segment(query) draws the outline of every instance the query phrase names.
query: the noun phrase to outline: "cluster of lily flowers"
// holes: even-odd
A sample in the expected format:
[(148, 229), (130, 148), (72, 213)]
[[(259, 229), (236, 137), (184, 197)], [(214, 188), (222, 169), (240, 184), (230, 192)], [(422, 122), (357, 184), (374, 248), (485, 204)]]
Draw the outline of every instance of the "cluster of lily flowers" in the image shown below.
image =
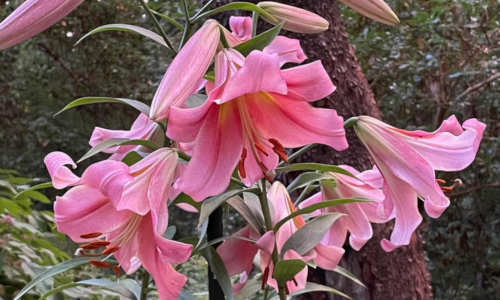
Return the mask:
[[(118, 276), (122, 268), (128, 275), (143, 267), (153, 276), (161, 299), (177, 299), (187, 279), (172, 266), (189, 260), (193, 246), (165, 238), (169, 216), (167, 205), (183, 193), (198, 202), (226, 191), (236, 171), (243, 185), (250, 187), (263, 178), (271, 184), (267, 192), (273, 226), (299, 209), (334, 199), (362, 198), (371, 200), (326, 207), (315, 211), (307, 217), (312, 218), (335, 212), (341, 214), (318, 243), (304, 253), (299, 253), (285, 246), (289, 238), (307, 223), (302, 214), (289, 219), (275, 232), (261, 223), (252, 223), (237, 232), (217, 249), (230, 276), (240, 275), (234, 289), (240, 291), (250, 275), (257, 254), (263, 274), (263, 286), (279, 287), (272, 275), (274, 266), (272, 258), (274, 250), (284, 259), (299, 259), (329, 270), (335, 269), (342, 257), (348, 233), (350, 247), (359, 251), (373, 235), (371, 223), (384, 223), (394, 219), (394, 229), (390, 238), (380, 242), (386, 252), (407, 244), (422, 220), (418, 207), (419, 200), (423, 201), (427, 215), (438, 218), (450, 203), (445, 193), (451, 191), (458, 181), (452, 187), (440, 186), (445, 182), (435, 177), (435, 171), (460, 171), (474, 161), (486, 125), (475, 119), (466, 120), (462, 125), (452, 115), (435, 132), (407, 131), (393, 127), (369, 116), (354, 117), (345, 122), (334, 109), (315, 108), (309, 104), (335, 92), (335, 87), (320, 61), (283, 69), (284, 64), (300, 64), (307, 58), (298, 41), (279, 35), (263, 50), (254, 50), (246, 57), (232, 48), (252, 38), (252, 17), (231, 17), (229, 31), (214, 20), (209, 20), (193, 35), (171, 63), (154, 97), (149, 115), (140, 114), (129, 130), (110, 130), (96, 127), (88, 143), (93, 147), (110, 138), (150, 140), (168, 145), (150, 153), (141, 145), (122, 145), (104, 150), (110, 157), (87, 168), (80, 178), (71, 171), (78, 166), (63, 152), (52, 152), (44, 159), (55, 189), (69, 189), (54, 202), (56, 228), (81, 245), (78, 254), (89, 257), (89, 262), (97, 267), (112, 268)], [(348, 147), (344, 125), (353, 127), (357, 135), (369, 152), (375, 165), (373, 169), (360, 172), (349, 166), (338, 166), (343, 172), (324, 172), (325, 178), (319, 184), (319, 192), (295, 206), (285, 186), (273, 179), (280, 160), (288, 162), (287, 149), (319, 143), (341, 151)], [(38, 33), (59, 20), (83, 1), (54, 1), (27, 1), (0, 25), (0, 49), (8, 48)], [(284, 21), (284, 29), (305, 33), (317, 33), (328, 29), (328, 22), (315, 14), (282, 4), (264, 2), (259, 5), (277, 18), (268, 22)], [(288, 293), (305, 288), (308, 271), (306, 267), (285, 285)], [(186, 100), (204, 88), (208, 99), (198, 107), (188, 107)], [(121, 161), (132, 151), (143, 153), (145, 157), (130, 166)], [(395, 16), (390, 9), (374, 17), (393, 24)], [(191, 212), (198, 212), (193, 206), (183, 203), (179, 207)], [(105, 260), (112, 254), (120, 265), (112, 265)], [(205, 76), (213, 65), (214, 77), (208, 81)], [(180, 159), (179, 154), (191, 156), (189, 160)], [(264, 220), (262, 212), (257, 211), (257, 219)]]

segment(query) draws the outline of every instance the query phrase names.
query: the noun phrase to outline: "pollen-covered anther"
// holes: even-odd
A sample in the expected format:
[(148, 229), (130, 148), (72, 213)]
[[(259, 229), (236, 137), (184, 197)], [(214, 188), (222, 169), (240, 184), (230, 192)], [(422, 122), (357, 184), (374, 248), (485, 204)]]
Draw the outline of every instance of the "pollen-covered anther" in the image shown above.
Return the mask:
[(85, 244), (80, 246), (81, 249), (88, 250), (92, 250), (101, 248), (102, 246), (95, 245), (91, 243), (87, 244)]
[(104, 247), (110, 245), (110, 242), (106, 241), (99, 240), (97, 241), (93, 241), (89, 243), (92, 245), (98, 246), (100, 247)]
[(271, 138), (270, 140), (269, 138), (269, 142), (273, 144), (273, 150), (283, 161), (288, 162), (288, 158), (285, 152), (285, 149), (281, 143), (275, 139)]
[(121, 273), (120, 269), (118, 265), (114, 265), (112, 269), (116, 276), (120, 276), (121, 274)]
[(102, 268), (109, 268), (110, 266), (110, 264), (106, 262), (98, 260), (89, 260), (89, 263), (94, 266)]
[(298, 287), (298, 283), (295, 277), (292, 279), (296, 287), (297, 285)]
[(100, 232), (91, 232), (93, 233), (88, 233), (80, 235), (80, 238), (85, 239), (97, 238), (98, 237), (102, 235), (102, 233)]
[(260, 143), (255, 143), (255, 147), (266, 156), (268, 156), (268, 154), (263, 145), (259, 144)]
[(117, 246), (112, 246), (114, 247), (109, 247), (102, 251), (102, 254), (105, 255), (113, 253), (119, 250), (119, 247)]
[(246, 173), (244, 165), (245, 160), (247, 155), (247, 151), (244, 147), (241, 156), (241, 158), (238, 164), (238, 169), (240, 176), (242, 179), (246, 178)]

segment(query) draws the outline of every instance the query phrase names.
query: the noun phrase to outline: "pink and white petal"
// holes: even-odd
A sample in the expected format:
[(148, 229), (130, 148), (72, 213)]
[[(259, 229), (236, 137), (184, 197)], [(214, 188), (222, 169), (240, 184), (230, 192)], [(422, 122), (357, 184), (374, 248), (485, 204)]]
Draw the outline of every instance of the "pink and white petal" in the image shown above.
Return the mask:
[[(305, 200), (299, 204), (299, 208), (302, 209), (310, 206), (316, 204), (321, 203), (323, 200), (323, 194), (320, 192), (317, 193)], [(310, 216), (316, 217), (321, 215), (324, 211), (324, 209), (319, 209), (310, 214), (312, 215)]]
[(264, 53), (273, 54), (277, 54), (279, 59), (280, 67), (287, 63), (301, 63), (307, 58), (302, 49), (300, 45), (300, 41), (296, 39), (292, 39), (284, 36), (277, 36), (270, 45), (264, 48), (263, 51)]
[[(235, 238), (236, 239), (226, 239), (217, 249), (217, 251), (224, 263), (229, 275), (232, 276), (245, 272), (249, 272), (252, 266), (254, 257), (257, 253), (258, 249), (256, 245), (248, 241)], [(240, 237), (249, 238), (250, 236), (251, 227), (247, 226), (232, 235), (235, 237)]]
[[(139, 238), (137, 234), (131, 238), (128, 242), (121, 246), (118, 251), (113, 254), (116, 259), (119, 263), (121, 268), (125, 271), (125, 273), (129, 275), (140, 269), (141, 263), (137, 255), (139, 247)], [(124, 228), (116, 231), (110, 234), (107, 238), (108, 242), (112, 240), (123, 232), (126, 228), (124, 225)]]
[(115, 205), (121, 200), (125, 185), (134, 178), (130, 175), (130, 168), (125, 164), (119, 161), (105, 160), (92, 165), (85, 170), (81, 179), (81, 183), (94, 187), (99, 189), (102, 194), (109, 198), (110, 201)]
[(167, 262), (161, 259), (161, 255), (156, 249), (155, 242), (152, 231), (151, 224), (143, 226), (148, 220), (145, 219), (141, 224), (139, 239), (139, 246), (138, 256), (144, 267), (152, 276), (157, 286), (159, 295), (161, 300), (177, 300), (183, 287), (188, 279), (185, 276), (179, 273)]
[(170, 110), (170, 116), (166, 135), (171, 139), (183, 143), (189, 143), (194, 141), (211, 107), (214, 105), (212, 101), (208, 100), (203, 105), (195, 108), (184, 109), (173, 107)]
[(190, 196), (196, 201), (201, 201), (207, 197), (221, 193), (228, 187), (231, 175), (239, 160), (242, 152), (243, 145), (241, 123), (236, 106), (231, 103), (222, 106), (214, 105), (209, 111), (201, 128), (197, 137), (193, 155), (182, 176), (174, 187), (179, 189)]
[(369, 185), (374, 188), (382, 188), (383, 184), (383, 178), (378, 169), (375, 165), (372, 170), (367, 170), (359, 174), (357, 177), (365, 183)]
[(320, 61), (316, 61), (311, 63), (292, 68), (286, 69), (281, 71), (284, 79), (285, 79), (289, 92), (293, 92), (306, 100), (310, 102), (316, 101), (325, 97), (334, 92), (336, 88), (333, 84), (329, 76)]
[(316, 252), (316, 256), (314, 260), (319, 267), (325, 270), (334, 270), (338, 265), (345, 251), (342, 247), (332, 246), (325, 245), (320, 243), (314, 249)]
[(275, 241), (276, 243), (274, 232), (272, 231), (268, 231), (254, 244), (262, 251), (264, 251), (270, 254), (272, 254), (274, 249)]
[(343, 125), (343, 118), (337, 115), (336, 111), (332, 109), (315, 108), (301, 98), (290, 94), (286, 96), (273, 93), (260, 93), (256, 94), (247, 94), (245, 97), (249, 112), (255, 126), (261, 134), (267, 138), (273, 138), (279, 141), (284, 147), (293, 148), (302, 146), (313, 143), (320, 143), (330, 146), (339, 151), (345, 150), (348, 146)]
[(478, 150), (482, 139), (484, 131), (487, 125), (483, 123), (474, 118), (475, 119), (470, 119), (466, 120), (463, 124), (463, 128), (467, 130), (474, 131), (476, 137), (474, 141), (473, 148), (474, 146), (474, 152), (476, 155)]
[(329, 246), (343, 247), (345, 243), (347, 236), (347, 232), (348, 232), (347, 228), (343, 222), (342, 223), (340, 218), (332, 225), (321, 241), (322, 244)]
[(55, 218), (58, 231), (67, 234), (74, 241), (78, 243), (89, 241), (80, 237), (81, 235), (89, 233), (100, 232), (105, 235), (110, 232), (116, 230), (128, 221), (132, 214), (127, 211), (121, 212), (117, 212), (107, 197), (103, 195), (97, 188), (93, 188), (87, 185), (81, 185), (71, 189), (62, 196), (58, 197), (54, 205)]
[(51, 152), (44, 158), (44, 162), (51, 178), (54, 188), (61, 189), (78, 184), (80, 178), (73, 173), (68, 167), (65, 167), (65, 165), (70, 165), (74, 169), (77, 167), (73, 160), (66, 154), (62, 152)]
[(340, 205), (331, 207), (335, 212), (339, 212), (345, 214), (345, 216), (343, 216), (338, 220), (336, 222), (342, 223), (350, 233), (350, 239), (349, 239), (351, 247), (356, 250), (359, 251), (364, 244), (371, 238), (373, 234), (372, 227), (367, 217), (364, 213), (360, 206), (356, 203), (349, 203), (351, 204)]
[(231, 16), (229, 20), (229, 25), (231, 30), (233, 34), (234, 35), (242, 41), (246, 41), (252, 38), (252, 32), (253, 22), (251, 17), (245, 17)]
[(250, 93), (265, 92), (272, 92), (280, 94), (287, 94), (288, 91), (286, 83), (281, 73), (277, 54), (268, 54), (258, 51), (252, 51), (247, 57), (244, 64), (227, 82), (219, 101), (215, 101), (218, 103), (224, 103), (231, 100)]
[(383, 189), (386, 196), (389, 199), (394, 203), (395, 209), (395, 224), (390, 241), (384, 238), (381, 242), (382, 248), (387, 252), (391, 252), (396, 248), (410, 243), (411, 236), (420, 224), (423, 219), (419, 212), (418, 207), (417, 193), (408, 183), (395, 176), (390, 172), (385, 172), (381, 170), (383, 172), (386, 182)]

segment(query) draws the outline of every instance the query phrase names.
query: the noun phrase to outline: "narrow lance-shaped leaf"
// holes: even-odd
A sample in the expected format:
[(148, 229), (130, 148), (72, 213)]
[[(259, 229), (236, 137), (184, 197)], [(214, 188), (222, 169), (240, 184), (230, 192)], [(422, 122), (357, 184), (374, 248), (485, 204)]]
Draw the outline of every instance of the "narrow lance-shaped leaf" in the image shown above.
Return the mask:
[(299, 175), (287, 188), (288, 192), (292, 192), (295, 190), (306, 186), (310, 183), (316, 182), (318, 181), (331, 180), (333, 183), (334, 179), (332, 177), (326, 174), (320, 173), (311, 172), (307, 172)]
[(254, 50), (259, 50), (261, 51), (271, 43), (279, 33), (284, 23), (282, 22), (276, 26), (256, 36), (249, 40), (234, 47), (234, 49), (241, 53), (242, 55), (246, 56)]
[(322, 239), (336, 220), (340, 217), (344, 215), (340, 213), (330, 213), (318, 217), (308, 222), (291, 235), (291, 237), (286, 241), (281, 250), (280, 255), (284, 255), (288, 250), (292, 250), (296, 251), (299, 255), (303, 255), (315, 247)]
[(197, 18), (192, 21), (200, 20), (198, 19), (203, 19), (209, 16), (226, 11), (239, 10), (258, 12), (260, 14), (267, 17), (268, 18), (277, 22), (278, 22), (276, 19), (264, 10), (258, 6), (252, 3), (248, 2), (233, 2), (214, 9), (204, 13), (196, 17)]
[(101, 26), (91, 31), (81, 38), (75, 45), (79, 44), (82, 40), (93, 34), (106, 31), (121, 31), (141, 34), (142, 35), (168, 48), (167, 44), (165, 42), (161, 36), (151, 31), (144, 28), (132, 25), (126, 24), (110, 24)]
[(293, 280), (296, 275), (302, 270), (306, 267), (306, 263), (304, 261), (296, 259), (286, 260), (279, 261), (276, 265), (274, 269), (274, 273), (273, 275), (277, 282), (278, 286), (282, 287), (286, 285), (286, 282)]
[(111, 138), (103, 141), (98, 144), (90, 150), (81, 158), (76, 162), (78, 163), (95, 155), (109, 148), (117, 146), (126, 145), (139, 145), (147, 147), (153, 150), (157, 150), (161, 147), (155, 143), (151, 141), (145, 140), (132, 140), (124, 138)]
[(39, 300), (44, 300), (50, 296), (67, 289), (79, 286), (94, 286), (106, 289), (115, 292), (128, 299), (135, 300), (140, 300), (140, 291), (138, 295), (127, 286), (126, 286), (119, 283), (104, 279), (91, 279), (87, 280), (79, 281), (78, 282), (66, 284), (63, 285), (51, 290), (40, 297)]
[(42, 183), (31, 187), (27, 189), (22, 191), (15, 196), (14, 195), (14, 199), (21, 197), (24, 195), (29, 196), (28, 194), (33, 191), (35, 191), (41, 189), (49, 188), (53, 187), (52, 182), (45, 182), (47, 183)]
[(135, 100), (121, 98), (103, 97), (84, 97), (73, 101), (66, 106), (60, 111), (54, 115), (54, 117), (71, 108), (77, 107), (79, 106), (92, 104), (103, 103), (120, 103), (129, 105), (148, 116), (150, 111), (149, 106), (139, 101)]
[(212, 272), (213, 272), (225, 295), (227, 300), (232, 300), (234, 299), (233, 295), (233, 291), (231, 281), (224, 263), (217, 252), (213, 247), (209, 247), (202, 250), (201, 253), (204, 256), (208, 263)]
[(337, 173), (349, 176), (358, 179), (358, 178), (351, 173), (342, 168), (333, 165), (314, 163), (296, 163), (298, 164), (293, 164), (283, 167), (277, 168), (276, 171), (277, 173), (284, 172), (289, 172), (307, 170), (311, 170), (323, 172), (330, 172)]
[(296, 296), (307, 293), (318, 292), (325, 292), (341, 296), (348, 299), (352, 299), (352, 298), (345, 294), (337, 290), (330, 287), (310, 282), (307, 282), (305, 288), (294, 292), (289, 295), (292, 296)]

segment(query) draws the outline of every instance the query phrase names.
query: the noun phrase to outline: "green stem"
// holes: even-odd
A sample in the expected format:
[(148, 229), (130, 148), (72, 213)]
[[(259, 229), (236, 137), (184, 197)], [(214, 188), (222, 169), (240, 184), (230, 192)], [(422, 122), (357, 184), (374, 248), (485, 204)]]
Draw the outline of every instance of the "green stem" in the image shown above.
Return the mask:
[(259, 16), (259, 13), (255, 11), (254, 11), (252, 15), (253, 22), (252, 25), (252, 37), (256, 36), (257, 34), (257, 28)]
[(188, 7), (186, 1), (184, 0), (182, 0), (183, 7), (186, 25), (182, 36), (179, 48), (179, 52), (185, 44), (186, 44), (190, 37), (192, 26), (192, 24), (190, 20)]
[(173, 53), (175, 56), (177, 53), (173, 46), (168, 39), (168, 38), (165, 32), (152, 12), (147, 4), (144, 0), (139, 0), (149, 18), (153, 21), (155, 28), (157, 29), (167, 45), (167, 46)]
[(150, 274), (146, 271), (144, 271), (144, 274), (142, 280), (141, 293), (140, 300), (146, 300), (147, 298), (148, 291), (147, 291), (149, 284)]
[(296, 200), (294, 204), (297, 208), (298, 204), (300, 204), (309, 193), (308, 192), (309, 189), (312, 184), (313, 183), (309, 183), (304, 189)]
[[(261, 192), (259, 198), (264, 218), (267, 232), (273, 230), (273, 225), (270, 211), (267, 197), (266, 184), (266, 180), (263, 178), (261, 181)], [(272, 252), (272, 260), (275, 267), (279, 260), (278, 249), (275, 243), (273, 254)], [(280, 300), (287, 300), (286, 292), (285, 287), (279, 287), (279, 292)]]
[(346, 129), (350, 127), (355, 125), (359, 119), (358, 117), (352, 117), (350, 118), (344, 122), (344, 129)]
[[(317, 145), (318, 144), (311, 144), (302, 148), (295, 152), (290, 156), (288, 158), (288, 163), (289, 163), (301, 156), (303, 154), (311, 149)], [(278, 164), (278, 167), (282, 167), (286, 164), (283, 160), (282, 162)]]
[(198, 19), (200, 15), (201, 15), (210, 9), (212, 6), (216, 1), (217, 0), (210, 0), (193, 16), (191, 20), (193, 21)]

